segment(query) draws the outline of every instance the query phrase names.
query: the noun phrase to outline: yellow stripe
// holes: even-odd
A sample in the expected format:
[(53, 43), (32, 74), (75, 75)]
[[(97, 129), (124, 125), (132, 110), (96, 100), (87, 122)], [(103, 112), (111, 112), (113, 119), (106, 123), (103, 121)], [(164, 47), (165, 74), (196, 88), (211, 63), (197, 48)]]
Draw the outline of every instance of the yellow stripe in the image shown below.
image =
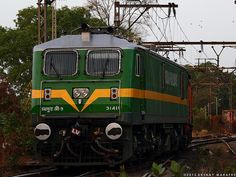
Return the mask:
[(122, 88), (121, 90), (120, 88), (120, 95), (118, 96), (123, 97), (139, 98), (141, 99), (145, 98), (145, 95), (144, 90), (134, 89), (128, 88), (124, 89), (126, 88)]
[(36, 99), (43, 98), (44, 91), (42, 90), (32, 90), (32, 94), (31, 95), (32, 99)]
[(146, 90), (132, 89), (129, 88), (125, 89), (120, 89), (120, 97), (127, 97), (143, 99), (156, 100), (167, 102), (174, 103), (178, 104), (187, 105), (187, 101), (186, 99), (182, 99), (179, 97), (170, 95), (157, 92)]
[[(136, 98), (142, 99), (155, 100), (178, 104), (187, 105), (187, 101), (186, 99), (182, 99), (179, 97), (161, 93), (147, 90), (134, 89), (130, 88), (123, 88), (119, 90), (119, 97)], [(83, 111), (96, 100), (99, 98), (109, 98), (110, 96), (110, 89), (96, 89), (89, 98), (83, 107), (81, 111), (82, 112)], [(51, 98), (61, 98), (67, 102), (70, 105), (77, 111), (80, 112), (74, 102), (70, 95), (68, 94), (67, 90), (52, 90)], [(44, 91), (42, 90), (32, 90), (32, 99), (41, 98), (43, 98)]]
[[(68, 90), (63, 89), (65, 90), (51, 90), (51, 98), (61, 98), (74, 108), (76, 111), (80, 112), (76, 105), (75, 104), (71, 97), (67, 91)], [(42, 90), (32, 90), (32, 99), (37, 98), (44, 98), (44, 91)]]

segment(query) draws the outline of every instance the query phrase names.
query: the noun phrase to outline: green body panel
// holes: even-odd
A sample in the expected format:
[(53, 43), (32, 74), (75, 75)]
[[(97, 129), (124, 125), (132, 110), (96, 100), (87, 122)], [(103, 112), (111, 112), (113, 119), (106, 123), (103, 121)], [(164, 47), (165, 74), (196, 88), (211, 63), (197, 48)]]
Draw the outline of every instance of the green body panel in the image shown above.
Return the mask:
[[(45, 88), (50, 88), (54, 90), (58, 90), (65, 89), (72, 98), (72, 88), (83, 88), (85, 87), (90, 89), (90, 96), (94, 91), (96, 89), (109, 89), (113, 87), (122, 88), (132, 88), (144, 90), (148, 90), (171, 95), (181, 97), (180, 79), (181, 73), (184, 77), (184, 99), (187, 99), (188, 75), (184, 69), (173, 63), (156, 55), (151, 54), (147, 51), (136, 49), (121, 49), (122, 56), (121, 63), (121, 70), (119, 74), (115, 76), (105, 77), (106, 78), (90, 76), (86, 74), (86, 56), (89, 49), (78, 50), (79, 58), (78, 71), (76, 75), (69, 77), (63, 77), (61, 80), (56, 77), (48, 77), (43, 74), (43, 60), (44, 52), (34, 52), (33, 67), (33, 90), (42, 90)], [(67, 116), (74, 115), (78, 116), (87, 113), (93, 114), (102, 113), (112, 113), (124, 120), (122, 113), (128, 113), (132, 115), (130, 119), (134, 123), (149, 123), (156, 122), (177, 123), (179, 122), (186, 123), (188, 119), (188, 106), (155, 100), (149, 100), (134, 98), (127, 98), (123, 97), (113, 102), (110, 98), (98, 98), (93, 102), (82, 112), (77, 111), (63, 99), (53, 99), (49, 101), (44, 101), (44, 99), (32, 99), (32, 114), (39, 116)], [(166, 84), (162, 87), (163, 65), (165, 70), (170, 76), (174, 75), (176, 78), (171, 85)], [(136, 56), (137, 52), (141, 56), (142, 72), (140, 77), (135, 76), (136, 62)], [(88, 99), (89, 98), (83, 99), (82, 104), (78, 104), (78, 100), (74, 99), (73, 100), (80, 111)], [(52, 111), (47, 111), (47, 107)], [(57, 107), (56, 111), (53, 110)]]
[[(134, 57), (134, 50), (122, 50), (122, 54), (127, 56), (121, 61), (121, 70), (119, 74), (115, 76), (102, 78), (103, 77), (96, 77), (87, 75), (85, 70), (86, 66), (86, 55), (88, 50), (78, 50), (79, 56), (79, 60), (78, 71), (76, 75), (69, 77), (63, 77), (61, 80), (56, 77), (48, 77), (43, 74), (43, 60), (44, 52), (35, 52), (33, 62), (33, 90), (42, 90), (46, 88), (50, 88), (53, 90), (59, 90), (66, 89), (72, 99), (72, 88), (89, 88), (91, 96), (95, 89), (109, 89), (113, 87), (122, 88), (131, 88), (131, 82), (132, 78), (131, 75), (133, 67), (132, 60), (129, 59)], [(32, 113), (40, 115), (63, 115), (63, 114), (67, 115), (76, 113), (81, 114), (79, 113), (65, 101), (62, 99), (53, 99), (49, 101), (45, 101), (42, 97), (42, 99), (32, 99)], [(122, 112), (129, 112), (133, 111), (131, 107), (131, 98), (120, 98), (114, 101), (109, 98), (99, 98), (86, 108), (82, 113), (117, 113), (118, 115)], [(73, 99), (74, 102), (80, 111), (88, 99), (89, 98), (83, 99), (81, 106), (78, 103), (78, 99)], [(54, 111), (55, 106), (58, 106), (62, 111)], [(48, 109), (53, 111), (42, 111), (42, 107), (44, 108), (48, 107)]]
[[(189, 79), (187, 71), (175, 64), (161, 57), (154, 54), (150, 54), (149, 52), (145, 52), (141, 51), (140, 53), (142, 57), (143, 61), (144, 72), (143, 77), (143, 83), (145, 90), (149, 90), (158, 92), (174, 96), (181, 97), (181, 93), (180, 82), (181, 73), (183, 74), (184, 90), (184, 94), (183, 99), (187, 99), (187, 90), (189, 82)], [(188, 105), (184, 105), (165, 102), (161, 101), (145, 100), (145, 108), (147, 116), (147, 122), (180, 123), (185, 123), (188, 121), (189, 111)], [(166, 79), (168, 73), (175, 77), (175, 79), (170, 80), (168, 84)], [(165, 82), (164, 87), (162, 84), (162, 80), (164, 76)], [(163, 76), (163, 71), (165, 73)], [(163, 67), (161, 67), (164, 66), (164, 70)]]
[[(72, 89), (75, 88), (89, 88), (90, 92), (88, 96), (88, 98), (82, 99), (82, 103), (78, 105), (78, 99), (73, 99), (74, 102), (79, 110), (82, 110), (83, 107), (88, 100), (88, 99), (93, 93), (96, 89), (118, 88), (120, 87), (120, 83), (117, 79), (117, 81), (109, 80), (111, 81), (102, 81), (96, 80), (98, 81), (51, 81), (43, 82), (42, 84), (42, 88), (50, 88), (53, 90), (59, 90), (66, 89), (70, 96), (72, 97)], [(109, 98), (100, 98), (96, 100), (83, 111), (83, 113), (107, 113), (114, 112), (119, 113), (120, 107), (120, 97), (116, 100), (112, 100)], [(60, 109), (59, 111), (53, 111), (49, 113), (46, 112), (48, 111), (42, 111), (41, 109), (41, 115), (46, 114), (46, 115), (51, 113), (53, 114), (58, 113), (56, 114), (71, 113), (77, 113), (77, 111), (70, 106), (69, 107), (67, 102), (61, 99), (53, 99), (49, 101), (45, 101), (44, 99), (41, 99), (41, 106), (44, 107), (52, 107), (52, 108), (56, 105), (61, 108)]]
[[(106, 34), (91, 34), (88, 42), (82, 39), (83, 35), (67, 35), (45, 43), (35, 46), (33, 55), (32, 82), (32, 124), (35, 129), (35, 135), (38, 140), (35, 149), (40, 153), (43, 158), (48, 157), (53, 160), (55, 164), (68, 166), (73, 165), (115, 165), (122, 164), (135, 154), (135, 152), (139, 158), (142, 151), (145, 155), (151, 149), (159, 152), (162, 149), (168, 149), (169, 146), (177, 144), (176, 135), (181, 139), (185, 132), (184, 125), (189, 124), (190, 111), (188, 104), (192, 101), (188, 97), (189, 76), (186, 70), (182, 67), (140, 46), (131, 43), (123, 39)], [(100, 50), (94, 57), (101, 59), (96, 61), (90, 58), (92, 62), (90, 70), (95, 74), (101, 73), (101, 76), (92, 76), (87, 74), (86, 67), (86, 63), (88, 56), (88, 52), (100, 49), (107, 52), (104, 55)], [(48, 51), (61, 51), (64, 53), (54, 58), (51, 52), (51, 57), (47, 61), (49, 73), (56, 75), (54, 76), (47, 76), (44, 72), (44, 58)], [(73, 88), (88, 88), (89, 92), (88, 97), (81, 99), (73, 99)], [(117, 57), (121, 57), (119, 68), (120, 72), (113, 76), (104, 76), (106, 68), (108, 73), (112, 70), (117, 71)], [(77, 71), (73, 76), (58, 76), (57, 67), (62, 70), (65, 69), (64, 74), (75, 72), (75, 62)], [(118, 99), (111, 99), (111, 88), (117, 88), (118, 92)], [(63, 55), (66, 53), (74, 53), (69, 51), (76, 51), (78, 58), (77, 64), (75, 61), (75, 55), (72, 56), (73, 60), (67, 61), (71, 55)], [(44, 98), (46, 90), (51, 97)], [(108, 69), (108, 59), (113, 60)], [(120, 52), (110, 52), (111, 49), (118, 50)], [(60, 63), (54, 63), (61, 59), (64, 60)], [(64, 68), (69, 65), (71, 68)], [(52, 68), (55, 72), (50, 72)], [(59, 60), (51, 62), (54, 59)]]

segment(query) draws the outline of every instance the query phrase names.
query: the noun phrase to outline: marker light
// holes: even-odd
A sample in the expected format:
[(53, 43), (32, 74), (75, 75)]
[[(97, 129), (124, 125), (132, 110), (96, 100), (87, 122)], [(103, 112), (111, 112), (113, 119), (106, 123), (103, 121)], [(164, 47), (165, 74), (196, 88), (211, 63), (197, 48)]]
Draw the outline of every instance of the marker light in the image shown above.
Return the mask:
[(110, 91), (110, 96), (111, 100), (117, 100), (118, 96), (118, 88), (111, 88)]
[(51, 100), (51, 89), (49, 88), (45, 88), (44, 91), (44, 100), (49, 101), (47, 100)]

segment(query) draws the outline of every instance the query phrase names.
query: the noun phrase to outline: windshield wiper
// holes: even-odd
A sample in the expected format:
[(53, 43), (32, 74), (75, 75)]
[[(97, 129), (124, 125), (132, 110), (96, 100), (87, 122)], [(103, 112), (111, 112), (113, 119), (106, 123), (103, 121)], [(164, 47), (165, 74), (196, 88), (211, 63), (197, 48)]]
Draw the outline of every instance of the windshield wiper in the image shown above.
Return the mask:
[(109, 63), (109, 58), (107, 58), (103, 69), (102, 78), (106, 77), (105, 76), (105, 73), (107, 69), (107, 67)]
[(51, 57), (50, 60), (51, 58), (50, 63), (50, 67), (53, 68), (54, 71), (59, 79), (61, 79), (61, 76), (58, 72), (53, 62), (52, 63), (53, 57), (51, 55)]

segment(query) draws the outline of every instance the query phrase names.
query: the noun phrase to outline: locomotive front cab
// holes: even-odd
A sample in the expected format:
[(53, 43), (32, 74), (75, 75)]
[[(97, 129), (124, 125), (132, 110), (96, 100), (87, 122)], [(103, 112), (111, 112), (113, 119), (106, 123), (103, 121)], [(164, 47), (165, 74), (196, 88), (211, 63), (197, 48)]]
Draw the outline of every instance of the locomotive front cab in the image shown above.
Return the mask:
[[(41, 98), (41, 116), (51, 116), (55, 115), (60, 116), (64, 114), (69, 115), (78, 115), (81, 117), (87, 113), (105, 113), (104, 117), (115, 117), (119, 116), (120, 99), (118, 96), (118, 91), (120, 87), (120, 64), (121, 58), (120, 51), (116, 49), (91, 49), (93, 50), (63, 51), (52, 51), (46, 52), (44, 59), (44, 71), (45, 79), (40, 83), (43, 91), (43, 98)], [(54, 109), (55, 105), (57, 109)]]
[[(32, 107), (32, 117), (35, 135), (38, 141), (36, 149), (41, 156), (53, 159), (53, 163), (60, 165), (113, 165), (121, 163), (129, 158), (132, 154), (132, 147), (129, 117), (125, 114), (123, 114), (123, 110), (130, 110), (130, 103), (128, 99), (122, 100), (121, 96), (120, 87), (128, 87), (130, 76), (130, 69), (124, 72), (122, 68), (124, 57), (128, 52), (118, 45), (114, 44), (107, 47), (100, 47), (100, 36), (104, 35), (94, 35), (94, 40), (98, 40), (97, 47), (92, 46), (94, 41), (85, 45), (81, 40), (81, 36), (75, 35), (72, 40), (76, 42), (76, 47), (70, 47), (74, 44), (64, 47), (60, 47), (60, 38), (38, 46), (34, 49), (33, 72)], [(114, 40), (113, 36), (105, 34), (107, 41)], [(70, 41), (72, 36), (66, 36), (61, 39), (65, 38)], [(129, 79), (123, 80), (124, 77)], [(63, 44), (67, 43), (64, 40)]]

